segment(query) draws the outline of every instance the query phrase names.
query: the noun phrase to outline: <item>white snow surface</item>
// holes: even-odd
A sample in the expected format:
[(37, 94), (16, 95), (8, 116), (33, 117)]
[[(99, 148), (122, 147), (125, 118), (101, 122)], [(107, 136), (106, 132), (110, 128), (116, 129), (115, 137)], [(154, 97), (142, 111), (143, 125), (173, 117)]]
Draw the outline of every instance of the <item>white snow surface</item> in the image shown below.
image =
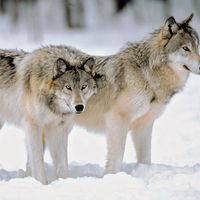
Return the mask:
[[(106, 156), (106, 145), (104, 136), (89, 133), (82, 129), (75, 127), (69, 137), (69, 165), (70, 177), (65, 180), (61, 179), (51, 182), (51, 175), (52, 169), (50, 156), (47, 151), (45, 156), (47, 173), (50, 184), (46, 186), (30, 177), (25, 177), (26, 152), (24, 140), (24, 134), (22, 130), (7, 124), (0, 130), (0, 200), (33, 200), (37, 199), (60, 200), (138, 200), (200, 200), (200, 88), (200, 77), (196, 75), (191, 75), (183, 91), (176, 95), (169, 104), (165, 112), (156, 122), (153, 130), (152, 159), (154, 164), (149, 166), (140, 164), (135, 164), (135, 153), (130, 139), (128, 136), (124, 161), (122, 169), (118, 174), (110, 174), (103, 176)], [(105, 55), (114, 53), (128, 41), (137, 41), (141, 39), (154, 29), (150, 26), (146, 25), (145, 27), (133, 27), (128, 29), (116, 27), (84, 31), (76, 31), (45, 34), (43, 43), (37, 43), (31, 42), (26, 39), (26, 34), (5, 34), (0, 39), (0, 48), (17, 48), (27, 50), (32, 50), (42, 45), (53, 44), (62, 44), (71, 45), (92, 54)]]

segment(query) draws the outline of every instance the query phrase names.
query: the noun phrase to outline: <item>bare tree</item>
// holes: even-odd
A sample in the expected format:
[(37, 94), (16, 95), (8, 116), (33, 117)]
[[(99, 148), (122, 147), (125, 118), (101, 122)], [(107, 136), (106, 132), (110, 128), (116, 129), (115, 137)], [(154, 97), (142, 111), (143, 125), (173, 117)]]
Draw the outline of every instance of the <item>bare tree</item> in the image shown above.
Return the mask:
[(37, 3), (37, 0), (25, 0), (27, 9), (26, 12), (26, 16), (28, 16), (29, 21), (27, 23), (27, 30), (28, 36), (31, 40), (36, 41), (41, 41), (42, 39), (43, 34), (41, 33), (43, 32), (39, 17), (40, 17), (39, 12), (39, 10), (36, 3)]
[(81, 0), (77, 0), (77, 25), (76, 26), (80, 28), (84, 27), (84, 9), (83, 2)]
[(80, 0), (73, 1), (69, 0), (63, 0), (64, 2), (65, 14), (65, 18), (67, 27), (72, 28), (79, 28), (84, 27), (84, 9), (83, 2)]
[(6, 6), (6, 1), (4, 0), (0, 0), (0, 11), (1, 13), (5, 13), (6, 9), (5, 4)]
[(121, 11), (121, 9), (122, 11), (124, 7), (125, 8), (127, 4), (128, 4), (134, 1), (135, 0), (115, 0), (116, 8), (117, 12)]
[(198, 0), (193, 0), (193, 5), (194, 9), (197, 13), (200, 17), (200, 8), (199, 10), (200, 6), (200, 1)]
[(11, 11), (11, 15), (13, 23), (14, 24), (16, 25), (18, 21), (19, 17), (19, 6), (20, 0), (13, 0), (12, 2)]
[(70, 0), (64, 0), (65, 15), (66, 23), (67, 27), (72, 28), (73, 27), (72, 16), (71, 7), (72, 5)]
[(163, 3), (163, 7), (164, 9), (163, 10), (164, 18), (166, 18), (170, 16), (171, 14), (171, 1), (169, 0), (161, 0)]

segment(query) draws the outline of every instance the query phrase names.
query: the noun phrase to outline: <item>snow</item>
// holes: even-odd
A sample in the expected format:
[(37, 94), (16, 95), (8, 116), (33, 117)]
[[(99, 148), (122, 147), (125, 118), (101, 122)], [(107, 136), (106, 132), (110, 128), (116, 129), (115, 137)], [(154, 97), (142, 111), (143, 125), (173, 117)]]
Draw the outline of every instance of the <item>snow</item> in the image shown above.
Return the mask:
[[(150, 166), (140, 165), (133, 170), (132, 175), (124, 172), (121, 172), (115, 175), (107, 175), (103, 178), (91, 177), (85, 177), (69, 178), (65, 180), (57, 180), (46, 186), (43, 185), (32, 178), (18, 178), (12, 179), (8, 182), (2, 181), (0, 183), (0, 199), (15, 199), (26, 200), (44, 199), (55, 200), (70, 199), (93, 200), (94, 198), (98, 200), (104, 199), (121, 200), (128, 200), (132, 199), (141, 200), (149, 199), (158, 200), (162, 199), (165, 200), (196, 200), (200, 198), (200, 166), (196, 165), (192, 167), (178, 168), (161, 165), (154, 165)], [(94, 166), (89, 169), (97, 174), (98, 174), (98, 166)], [(88, 170), (86, 166), (82, 166), (82, 171)]]
[[(60, 200), (100, 200), (104, 199), (115, 200), (200, 200), (200, 99), (200, 78), (196, 75), (191, 75), (183, 91), (175, 96), (168, 106), (162, 117), (157, 120), (153, 130), (152, 159), (154, 164), (149, 166), (140, 164), (135, 164), (135, 154), (130, 137), (128, 137), (124, 161), (122, 169), (119, 173), (104, 175), (104, 166), (106, 155), (106, 145), (104, 136), (89, 133), (79, 127), (75, 127), (69, 137), (69, 167), (70, 177), (64, 180), (60, 179), (52, 182), (52, 169), (51, 160), (47, 151), (45, 157), (47, 174), (50, 184), (45, 186), (31, 177), (25, 177), (26, 153), (23, 131), (6, 123), (0, 132), (0, 200), (33, 200), (37, 199)], [(25, 32), (18, 32), (14, 34), (3, 29), (0, 33), (0, 44), (1, 48), (17, 48), (30, 51), (43, 45), (54, 44), (65, 44), (74, 46), (84, 51), (94, 55), (106, 55), (114, 53), (128, 41), (137, 41), (143, 38), (150, 32), (159, 26), (149, 22), (141, 26), (136, 23), (131, 26), (127, 24), (118, 26), (115, 22), (112, 27), (107, 26), (103, 28), (95, 27), (95, 29), (53, 32), (53, 31), (43, 32), (43, 42), (39, 42), (30, 41)], [(200, 28), (197, 20), (193, 22), (200, 34)], [(124, 15), (121, 19), (122, 24), (130, 14), (128, 16)], [(179, 19), (186, 15), (180, 12)], [(91, 18), (90, 27), (94, 23)]]

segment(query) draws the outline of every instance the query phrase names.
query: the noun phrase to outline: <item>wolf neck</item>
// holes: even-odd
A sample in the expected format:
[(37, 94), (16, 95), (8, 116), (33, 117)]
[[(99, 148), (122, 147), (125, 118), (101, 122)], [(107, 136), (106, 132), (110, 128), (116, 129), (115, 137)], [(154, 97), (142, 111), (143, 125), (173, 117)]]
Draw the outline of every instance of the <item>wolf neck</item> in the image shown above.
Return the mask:
[(152, 69), (156, 67), (158, 67), (162, 65), (166, 65), (167, 63), (167, 56), (165, 52), (163, 47), (161, 47), (161, 45), (158, 39), (158, 33), (156, 32), (154, 33), (153, 33), (151, 37), (145, 40), (138, 43), (133, 44), (129, 44), (128, 48), (128, 51), (132, 50), (134, 62), (136, 62), (138, 66), (138, 67), (142, 68), (149, 67)]
[(157, 99), (158, 102), (162, 102), (164, 103), (169, 101), (173, 95), (180, 91), (184, 86), (187, 80), (189, 73), (187, 72), (183, 73), (185, 74), (180, 74), (176, 71), (167, 65), (163, 65), (152, 69), (154, 70), (150, 71), (145, 71), (144, 75), (146, 80), (154, 94)]
[(143, 74), (145, 80), (150, 87), (157, 99), (157, 101), (162, 102), (168, 102), (174, 94), (181, 90), (185, 84), (187, 80), (189, 73), (186, 71), (181, 72), (175, 67), (169, 66), (167, 55), (168, 57), (168, 55), (164, 50), (163, 48), (158, 42), (156, 35), (154, 35), (149, 39), (145, 41), (132, 46), (134, 52), (133, 56), (134, 62), (136, 62), (138, 67), (140, 67)]

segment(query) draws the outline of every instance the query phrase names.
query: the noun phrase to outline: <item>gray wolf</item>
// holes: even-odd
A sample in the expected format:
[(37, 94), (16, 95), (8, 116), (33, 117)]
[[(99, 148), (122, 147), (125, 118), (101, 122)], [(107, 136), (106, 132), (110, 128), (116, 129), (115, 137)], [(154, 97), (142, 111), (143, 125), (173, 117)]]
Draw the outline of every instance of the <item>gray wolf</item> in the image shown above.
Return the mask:
[(200, 57), (198, 53), (199, 38), (197, 33), (190, 25), (193, 14), (179, 24), (173, 17), (168, 18), (162, 28), (155, 31), (146, 39), (135, 43), (130, 43), (119, 52), (111, 56), (99, 57), (95, 57), (95, 67), (92, 69), (101, 74), (105, 74), (105, 86), (99, 89), (97, 95), (91, 97), (88, 102), (88, 106), (86, 110), (83, 114), (75, 116), (75, 123), (83, 127), (94, 132), (104, 132), (107, 137), (107, 151), (108, 149), (106, 168), (106, 172), (114, 173), (120, 170), (124, 152), (127, 134), (130, 130), (136, 150), (137, 162), (151, 164), (151, 147), (152, 127), (157, 118), (162, 114), (173, 95), (182, 90), (187, 80), (190, 73), (200, 74)]
[(35, 50), (31, 53), (27, 53), (22, 51), (12, 51), (0, 50), (0, 92), (1, 96), (0, 103), (0, 120), (2, 123), (6, 122), (13, 123), (24, 128), (26, 137), (28, 157), (27, 168), (27, 174), (32, 176), (43, 184), (47, 184), (47, 178), (45, 173), (43, 156), (45, 147), (49, 147), (55, 170), (55, 178), (63, 178), (67, 177), (67, 144), (68, 134), (72, 128), (74, 115), (85, 111), (88, 99), (97, 92), (97, 87), (96, 82), (91, 73), (92, 68), (95, 60), (90, 56), (82, 52), (70, 47), (60, 46), (50, 46)]

